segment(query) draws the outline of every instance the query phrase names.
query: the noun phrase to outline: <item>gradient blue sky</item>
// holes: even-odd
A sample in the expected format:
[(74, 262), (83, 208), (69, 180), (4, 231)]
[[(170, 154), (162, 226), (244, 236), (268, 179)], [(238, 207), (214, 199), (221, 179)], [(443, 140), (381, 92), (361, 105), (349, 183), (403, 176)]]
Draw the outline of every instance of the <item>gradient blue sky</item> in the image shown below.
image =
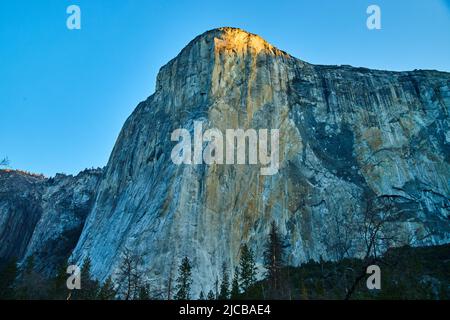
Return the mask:
[[(9, 156), (11, 167), (49, 175), (59, 172), (74, 174), (87, 167), (104, 166), (125, 120), (138, 103), (153, 93), (158, 70), (181, 50), (195, 36), (215, 27), (226, 26), (238, 27), (260, 35), (274, 45), (305, 61), (318, 64), (348, 64), (372, 68), (396, 70), (431, 69), (450, 71), (450, 1), (445, 0), (378, 0), (366, 1), (362, 0), (268, 1), (228, 1), (72, 0), (1, 0), (0, 13), (0, 157)], [(369, 31), (366, 27), (366, 7), (371, 4), (378, 4), (382, 11), (382, 31)], [(72, 4), (80, 5), (82, 13), (82, 30), (69, 31), (66, 27), (66, 7)]]

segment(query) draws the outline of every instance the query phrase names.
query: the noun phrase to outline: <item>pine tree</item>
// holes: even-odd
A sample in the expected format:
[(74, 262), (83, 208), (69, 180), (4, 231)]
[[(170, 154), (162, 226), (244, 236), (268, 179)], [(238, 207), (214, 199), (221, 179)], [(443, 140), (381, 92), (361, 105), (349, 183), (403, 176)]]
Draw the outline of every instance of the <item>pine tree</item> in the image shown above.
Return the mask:
[(122, 254), (122, 261), (119, 267), (119, 270), (117, 274), (117, 280), (119, 287), (120, 295), (126, 300), (135, 299), (139, 297), (139, 291), (141, 279), (141, 275), (139, 272), (138, 268), (141, 262), (140, 257), (136, 254), (131, 252), (131, 249), (125, 248)]
[(1, 159), (0, 160), (0, 167), (8, 167), (8, 166), (10, 163), (8, 157), (6, 157)]
[(249, 247), (245, 244), (241, 247), (240, 270), (240, 281), (241, 289), (244, 293), (248, 290), (250, 286), (254, 284), (256, 280), (256, 267), (254, 259), (252, 250), (248, 248)]
[(17, 262), (17, 258), (12, 258), (4, 267), (1, 271), (0, 276), (0, 299), (8, 300), (16, 298), (15, 297), (14, 283), (18, 274)]
[(279, 290), (280, 286), (281, 276), (281, 270), (283, 266), (283, 248), (282, 241), (275, 223), (276, 222), (272, 222), (268, 241), (265, 250), (264, 254), (265, 262), (265, 267), (267, 271), (266, 276), (269, 283), (269, 287), (271, 294), (275, 294)]
[(68, 265), (67, 260), (60, 265), (60, 266), (57, 271), (57, 272), (56, 276), (51, 279), (50, 283), (49, 297), (50, 299), (59, 300), (66, 300), (70, 293), (66, 283), (68, 276), (67, 271)]
[(192, 282), (192, 275), (191, 270), (192, 268), (188, 257), (184, 257), (181, 264), (179, 267), (179, 273), (178, 277), (176, 281), (176, 287), (177, 293), (176, 291), (175, 299), (180, 300), (189, 300), (190, 298), (190, 293)]
[(23, 267), (20, 273), (18, 282), (16, 286), (16, 298), (19, 299), (35, 300), (48, 298), (48, 280), (34, 270), (35, 266), (35, 260), (33, 255), (28, 256), (23, 264)]
[(85, 258), (85, 259), (81, 268), (80, 276), (81, 276), (81, 290), (73, 290), (73, 296), (72, 294), (73, 299), (84, 300), (94, 300), (97, 298), (99, 291), (99, 285), (98, 281), (93, 279), (91, 273), (91, 259), (89, 257)]
[(143, 284), (145, 285), (141, 285), (139, 289), (139, 300), (150, 300), (150, 286), (147, 284)]
[(235, 267), (234, 276), (233, 275), (231, 294), (231, 299), (234, 300), (238, 299), (239, 297), (240, 292), (239, 287), (239, 271), (238, 267)]
[(223, 263), (222, 270), (222, 281), (220, 287), (220, 291), (218, 299), (221, 300), (225, 300), (229, 299), (230, 291), (229, 287), (230, 287), (228, 270), (226, 265), (227, 264)]
[(302, 280), (301, 289), (301, 294), (300, 299), (303, 300), (307, 300), (309, 299), (308, 294), (308, 292), (304, 282)]
[(205, 300), (205, 296), (203, 290), (200, 292), (199, 299), (200, 300)]
[(100, 300), (114, 300), (117, 294), (114, 288), (114, 284), (112, 280), (111, 276), (109, 276), (100, 288), (97, 299), (98, 298)]
[(31, 255), (27, 257), (24, 263), (24, 267), (23, 272), (26, 274), (31, 274), (34, 269), (35, 265), (35, 260), (34, 255)]
[(207, 300), (216, 300), (216, 298), (214, 293), (211, 289), (208, 293), (207, 298)]

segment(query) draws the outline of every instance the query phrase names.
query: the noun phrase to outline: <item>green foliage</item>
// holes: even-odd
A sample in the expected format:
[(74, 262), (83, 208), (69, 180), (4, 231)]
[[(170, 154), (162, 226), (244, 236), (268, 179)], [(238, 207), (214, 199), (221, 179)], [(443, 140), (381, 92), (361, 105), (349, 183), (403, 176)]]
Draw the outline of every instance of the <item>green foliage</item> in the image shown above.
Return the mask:
[(150, 286), (148, 284), (144, 284), (140, 286), (139, 291), (138, 299), (141, 300), (149, 300), (151, 299), (150, 294)]
[(18, 273), (17, 258), (11, 258), (2, 269), (0, 275), (0, 298), (5, 300), (14, 299), (15, 297), (14, 284)]
[(216, 300), (216, 297), (213, 291), (211, 289), (208, 293), (207, 298), (207, 300)]
[(189, 258), (185, 257), (182, 261), (179, 267), (179, 273), (178, 277), (176, 281), (176, 289), (177, 291), (175, 295), (175, 299), (180, 300), (190, 300), (190, 294), (192, 282), (192, 274), (191, 269), (192, 269)]
[(91, 260), (88, 256), (84, 261), (81, 270), (80, 274), (81, 278), (81, 289), (76, 289), (72, 290), (72, 299), (77, 300), (93, 300), (97, 299), (99, 293), (100, 287), (98, 281), (93, 279), (91, 273)]
[(254, 258), (252, 250), (248, 248), (248, 247), (245, 243), (241, 248), (240, 269), (239, 275), (240, 277), (239, 281), (240, 283), (240, 289), (245, 293), (251, 285), (253, 285), (256, 280), (256, 267)]
[(27, 257), (24, 263), (24, 273), (27, 274), (31, 274), (34, 269), (35, 263), (34, 259), (34, 255), (31, 255)]
[(98, 300), (114, 300), (116, 297), (117, 293), (114, 287), (114, 284), (110, 275), (101, 286), (99, 290), (98, 296)]
[[(450, 274), (448, 270), (450, 258), (450, 244), (439, 246), (414, 248), (410, 247), (395, 248), (388, 251), (379, 262), (381, 270), (381, 290), (369, 290), (366, 286), (367, 275), (364, 271), (364, 275), (350, 299), (391, 300), (439, 299), (444, 300), (450, 299)], [(309, 261), (298, 267), (283, 267), (280, 272), (282, 281), (287, 279), (289, 274), (289, 281), (283, 281), (289, 287), (283, 287), (283, 292), (292, 291), (292, 299), (309, 299), (313, 300), (320, 299), (344, 299), (348, 290), (365, 266), (364, 261), (357, 259), (344, 259), (338, 262), (322, 261)], [(270, 283), (268, 279), (254, 283), (243, 296), (250, 296), (255, 299), (270, 299), (274, 297), (269, 295)], [(287, 299), (287, 297), (278, 293), (277, 299)]]
[(231, 298), (232, 300), (236, 300), (239, 299), (240, 292), (239, 285), (239, 268), (237, 267), (235, 267), (234, 276), (233, 276), (231, 292)]
[(68, 297), (70, 292), (67, 287), (66, 283), (68, 276), (67, 272), (68, 262), (63, 262), (65, 263), (61, 264), (57, 271), (57, 272), (56, 276), (51, 279), (50, 280), (49, 297), (50, 299), (59, 300), (66, 300)]
[(35, 271), (35, 260), (33, 255), (29, 255), (26, 259), (24, 263), (17, 282), (15, 290), (16, 292), (16, 299), (24, 299), (31, 300), (46, 299), (48, 296), (48, 279), (43, 276), (39, 273)]
[(269, 238), (267, 242), (264, 254), (264, 265), (267, 271), (266, 276), (268, 281), (268, 285), (269, 291), (271, 295), (276, 295), (281, 288), (281, 271), (283, 267), (283, 247), (281, 237), (278, 231), (278, 229), (274, 221), (273, 221), (271, 225), (271, 230), (269, 234)]
[(222, 267), (222, 282), (221, 280), (220, 290), (218, 298), (220, 300), (225, 300), (229, 299), (230, 295), (230, 287), (228, 270), (226, 264), (224, 263)]
[[(229, 272), (224, 266), (219, 294), (210, 289), (206, 299), (211, 300), (222, 299), (231, 295), (231, 299), (344, 299), (348, 290), (365, 269), (366, 261), (355, 259), (344, 259), (337, 262), (323, 261), (309, 261), (297, 267), (279, 267), (279, 291), (271, 292), (271, 279), (268, 278), (258, 282), (252, 281), (245, 291), (240, 291), (240, 284), (246, 279), (254, 279), (255, 275), (250, 272), (243, 278), (242, 270), (255, 270), (254, 265), (253, 253), (243, 246), (240, 266), (235, 268), (230, 292), (225, 289), (229, 287)], [(406, 247), (391, 249), (375, 262), (381, 267), (381, 290), (368, 290), (366, 286), (367, 274), (363, 273), (362, 281), (358, 282), (350, 299), (450, 299), (450, 275), (449, 271), (450, 251), (450, 244), (438, 246), (414, 248)], [(118, 297), (112, 278), (108, 277), (100, 287), (91, 275), (91, 262), (87, 258), (83, 264), (81, 274), (82, 290), (70, 292), (66, 287), (67, 273), (67, 262), (61, 265), (54, 277), (48, 279), (35, 271), (34, 256), (29, 256), (18, 269), (17, 260), (13, 259), (1, 267), (0, 280), (0, 299), (7, 299), (85, 299), (113, 300)], [(192, 280), (192, 268), (189, 260), (186, 256), (180, 264), (176, 281), (176, 299), (190, 299)], [(140, 281), (136, 295), (131, 299), (151, 299), (150, 287)], [(138, 272), (133, 269), (130, 277), (124, 278), (126, 287), (129, 279), (135, 281), (133, 274)], [(200, 294), (200, 299), (205, 299), (203, 291)], [(218, 292), (217, 280), (215, 286)]]

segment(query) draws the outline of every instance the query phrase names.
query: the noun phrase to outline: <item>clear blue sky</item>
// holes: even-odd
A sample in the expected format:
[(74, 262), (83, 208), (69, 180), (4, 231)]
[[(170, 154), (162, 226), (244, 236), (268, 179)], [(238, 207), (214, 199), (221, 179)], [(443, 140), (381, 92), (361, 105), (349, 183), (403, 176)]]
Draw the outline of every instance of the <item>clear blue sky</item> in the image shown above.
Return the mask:
[[(76, 0), (2, 0), (0, 7), (0, 157), (8, 156), (13, 168), (51, 175), (60, 172), (74, 174), (85, 168), (105, 165), (124, 121), (138, 103), (153, 93), (157, 73), (160, 67), (174, 57), (195, 36), (215, 27), (226, 26), (238, 27), (260, 35), (274, 45), (305, 61), (318, 64), (348, 64), (373, 68), (397, 70), (430, 69), (450, 71), (450, 0), (370, 0), (266, 1), (228, 1)], [(382, 11), (382, 31), (369, 31), (366, 27), (366, 7), (371, 4), (378, 4)], [(66, 7), (72, 4), (80, 5), (82, 13), (82, 29), (71, 31), (66, 28)]]

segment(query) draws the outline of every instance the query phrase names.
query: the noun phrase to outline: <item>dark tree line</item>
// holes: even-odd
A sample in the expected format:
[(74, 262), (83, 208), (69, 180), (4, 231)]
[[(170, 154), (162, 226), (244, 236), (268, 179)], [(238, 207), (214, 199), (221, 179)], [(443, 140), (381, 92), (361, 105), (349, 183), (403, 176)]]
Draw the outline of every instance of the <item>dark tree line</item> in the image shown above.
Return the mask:
[(89, 258), (85, 259), (81, 268), (81, 290), (69, 290), (66, 283), (69, 276), (67, 272), (68, 263), (65, 263), (59, 267), (55, 275), (51, 278), (47, 278), (34, 270), (34, 257), (30, 255), (20, 267), (16, 259), (12, 259), (2, 266), (0, 273), (0, 299), (9, 300), (15, 299), (20, 300), (24, 299), (31, 300), (43, 299), (66, 300), (70, 299), (75, 300), (108, 300), (116, 298), (116, 291), (110, 277), (102, 284), (92, 278), (91, 271), (91, 261)]
[[(232, 277), (226, 264), (223, 264), (220, 285), (220, 289), (217, 291), (217, 281), (212, 286), (216, 291), (211, 290), (205, 298), (209, 300), (223, 300), (230, 299), (234, 300), (243, 299), (247, 299), (276, 298), (281, 296), (281, 292), (284, 288), (283, 285), (283, 268), (285, 267), (284, 258), (284, 242), (275, 223), (273, 221), (264, 251), (264, 268), (266, 269), (265, 278), (266, 285), (262, 287), (257, 285), (257, 271), (255, 257), (253, 251), (245, 244), (241, 245), (239, 265), (235, 267)], [(204, 293), (201, 292), (199, 299), (204, 299)]]
[[(162, 293), (151, 287), (149, 282), (143, 277), (145, 273), (139, 268), (142, 264), (140, 255), (126, 247), (122, 254), (118, 270), (113, 277), (109, 277), (101, 283), (93, 278), (91, 270), (92, 263), (89, 257), (84, 260), (80, 270), (81, 290), (69, 290), (66, 283), (69, 276), (67, 270), (69, 263), (63, 263), (52, 278), (48, 279), (35, 271), (34, 257), (30, 255), (20, 267), (16, 259), (12, 259), (1, 268), (0, 281), (0, 299), (14, 299), (105, 300), (122, 299), (127, 300), (170, 299), (185, 300), (195, 299), (192, 292), (193, 278), (193, 268), (191, 260), (186, 255), (179, 264), (176, 277), (172, 277), (172, 269), (169, 274), (167, 293)], [(240, 258), (239, 263), (234, 269), (232, 273), (226, 263), (222, 265), (220, 277), (212, 285), (212, 289), (206, 294), (203, 290), (197, 298), (210, 300), (245, 299), (254, 296), (254, 286), (257, 280), (257, 273), (254, 252), (244, 243), (240, 249)], [(273, 296), (279, 288), (283, 263), (282, 241), (275, 224), (273, 222), (265, 250), (265, 259), (266, 277), (269, 282), (267, 293)]]
[[(101, 283), (93, 278), (91, 270), (91, 261), (89, 257), (85, 259), (81, 267), (81, 290), (69, 290), (66, 283), (68, 276), (67, 271), (68, 263), (62, 264), (58, 269), (55, 276), (50, 279), (45, 278), (34, 270), (34, 256), (29, 256), (20, 268), (16, 259), (11, 259), (2, 269), (0, 280), (0, 299), (41, 299), (106, 300), (119, 299), (130, 300), (159, 298), (162, 296), (153, 294), (152, 288), (145, 280), (142, 272), (139, 268), (142, 263), (140, 256), (126, 247), (121, 258), (121, 262), (113, 280), (111, 276)], [(254, 254), (247, 244), (242, 244), (240, 251), (240, 260), (232, 275), (226, 263), (222, 264), (220, 282), (218, 278), (212, 285), (213, 289), (206, 294), (201, 291), (199, 299), (219, 300), (251, 298), (253, 294), (251, 291), (257, 279), (257, 273)], [(283, 265), (282, 241), (273, 222), (265, 251), (265, 266), (267, 270), (266, 276), (270, 284), (267, 290), (272, 295), (278, 290), (281, 276), (280, 271)], [(192, 286), (193, 267), (189, 257), (184, 257), (178, 267), (177, 277), (172, 281), (172, 271), (169, 275), (167, 300), (172, 297), (171, 291), (174, 291), (173, 297), (178, 300), (186, 300), (193, 299)]]

